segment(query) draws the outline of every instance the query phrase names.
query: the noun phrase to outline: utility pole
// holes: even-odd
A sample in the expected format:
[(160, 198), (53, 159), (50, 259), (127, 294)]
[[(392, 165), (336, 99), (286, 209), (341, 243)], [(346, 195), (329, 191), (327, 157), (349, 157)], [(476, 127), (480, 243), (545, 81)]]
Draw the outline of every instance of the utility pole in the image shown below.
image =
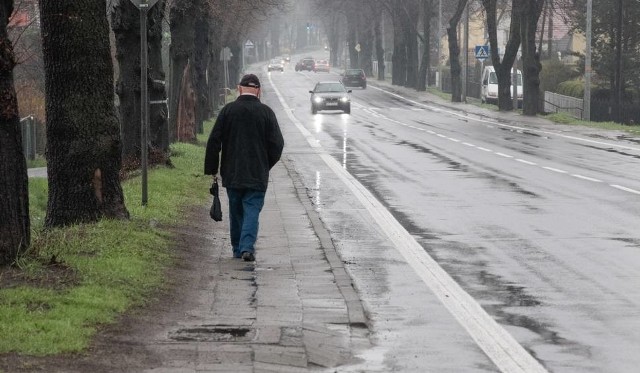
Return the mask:
[(463, 46), (464, 44), (463, 65), (463, 74), (462, 97), (462, 102), (467, 102), (467, 97), (468, 75), (468, 66), (469, 60), (468, 56), (469, 46), (469, 14), (470, 2), (467, 2), (466, 7), (465, 17), (464, 34), (464, 39)]
[(442, 89), (441, 80), (440, 59), (441, 61), (441, 42), (442, 34), (441, 36), (442, 24), (442, 0), (439, 0), (438, 7), (438, 19), (437, 42), (437, 72), (438, 72), (436, 80), (436, 87)]
[(590, 122), (590, 111), (591, 89), (591, 52), (592, 30), (592, 0), (587, 0), (586, 27), (586, 40), (585, 63), (585, 83), (583, 103), (583, 119)]

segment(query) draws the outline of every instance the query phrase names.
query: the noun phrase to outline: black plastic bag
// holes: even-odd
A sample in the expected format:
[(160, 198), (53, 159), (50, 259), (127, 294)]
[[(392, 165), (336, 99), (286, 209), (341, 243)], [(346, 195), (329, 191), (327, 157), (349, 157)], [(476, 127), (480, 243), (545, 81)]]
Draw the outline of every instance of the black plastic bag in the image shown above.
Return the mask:
[(218, 222), (222, 220), (222, 215), (221, 204), (219, 196), (219, 187), (216, 179), (215, 179), (209, 193), (213, 195), (213, 201), (212, 205), (210, 209), (210, 216), (213, 220)]

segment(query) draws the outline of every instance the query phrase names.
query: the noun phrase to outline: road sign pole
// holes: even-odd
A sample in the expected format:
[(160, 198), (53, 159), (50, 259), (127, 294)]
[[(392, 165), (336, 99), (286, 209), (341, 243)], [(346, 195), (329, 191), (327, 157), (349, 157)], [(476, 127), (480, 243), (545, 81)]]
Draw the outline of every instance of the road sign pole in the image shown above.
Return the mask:
[(148, 8), (141, 6), (140, 9), (140, 24), (141, 46), (141, 147), (142, 185), (142, 205), (146, 206), (148, 200), (147, 185), (148, 153), (147, 145), (148, 141), (148, 132), (147, 119), (148, 107), (147, 72), (147, 12)]
[(148, 89), (147, 84), (148, 80), (148, 63), (147, 59), (148, 55), (147, 28), (147, 16), (148, 10), (159, 0), (130, 0), (140, 11), (140, 42), (141, 46), (140, 65), (141, 85), (140, 102), (141, 132), (141, 145), (140, 149), (141, 155), (141, 171), (142, 193), (141, 200), (142, 206), (146, 206), (148, 201), (147, 185), (148, 173), (148, 152), (149, 114)]

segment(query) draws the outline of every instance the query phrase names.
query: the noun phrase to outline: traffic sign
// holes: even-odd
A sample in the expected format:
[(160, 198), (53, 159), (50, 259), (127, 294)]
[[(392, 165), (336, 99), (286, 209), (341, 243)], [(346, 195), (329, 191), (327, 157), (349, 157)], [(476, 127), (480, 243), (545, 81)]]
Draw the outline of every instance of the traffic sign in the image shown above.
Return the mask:
[(247, 40), (245, 44), (245, 47), (248, 48), (252, 48), (254, 47), (254, 43), (250, 40)]
[(479, 60), (483, 61), (488, 58), (490, 54), (488, 45), (478, 45), (480, 46), (475, 46), (475, 58)]
[(358, 52), (362, 51), (361, 50), (361, 47), (359, 43), (357, 44), (356, 45), (354, 49)]
[(131, 1), (137, 8), (142, 9), (148, 9), (154, 6), (158, 0), (131, 0)]

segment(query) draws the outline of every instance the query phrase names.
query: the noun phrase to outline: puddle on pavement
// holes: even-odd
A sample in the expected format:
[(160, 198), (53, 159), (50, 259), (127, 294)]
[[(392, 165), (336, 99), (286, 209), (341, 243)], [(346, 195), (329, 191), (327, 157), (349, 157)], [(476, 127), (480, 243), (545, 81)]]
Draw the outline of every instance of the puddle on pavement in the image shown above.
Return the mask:
[(252, 340), (255, 336), (255, 330), (250, 328), (221, 325), (203, 325), (195, 327), (180, 329), (174, 332), (169, 333), (168, 337), (172, 340), (186, 342), (244, 342)]

